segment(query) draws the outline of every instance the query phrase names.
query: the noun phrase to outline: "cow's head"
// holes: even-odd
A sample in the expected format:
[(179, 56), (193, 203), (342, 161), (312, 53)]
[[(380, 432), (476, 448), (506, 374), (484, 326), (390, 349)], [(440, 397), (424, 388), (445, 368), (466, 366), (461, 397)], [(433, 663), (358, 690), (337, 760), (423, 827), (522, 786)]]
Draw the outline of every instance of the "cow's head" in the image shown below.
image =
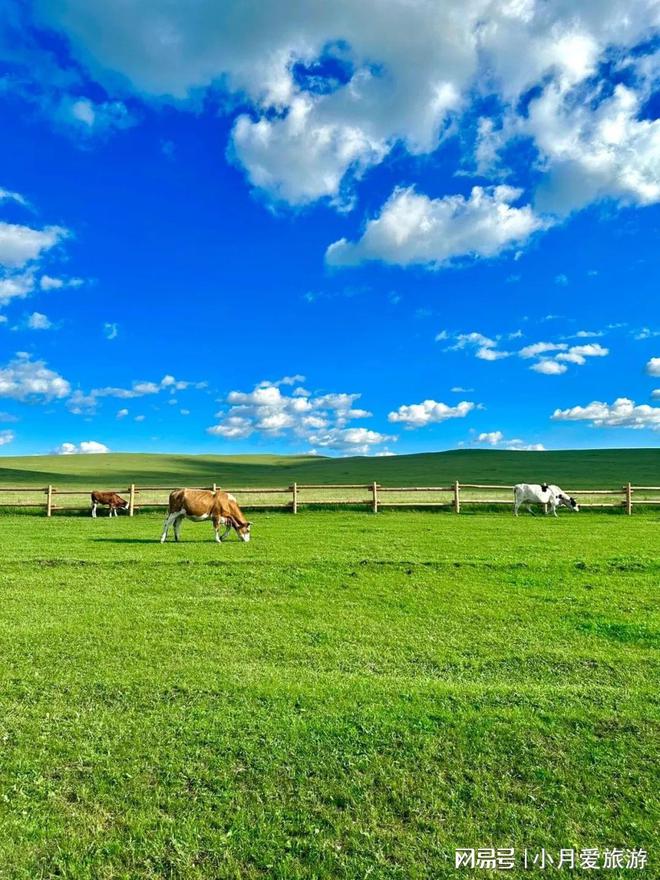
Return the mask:
[(237, 520), (233, 520), (233, 525), (240, 539), (244, 542), (249, 542), (251, 535), (250, 533), (252, 522), (248, 521), (241, 522)]
[(579, 505), (573, 497), (569, 496), (564, 493), (558, 494), (558, 502), (560, 506), (566, 507), (570, 509), (574, 512), (579, 512)]

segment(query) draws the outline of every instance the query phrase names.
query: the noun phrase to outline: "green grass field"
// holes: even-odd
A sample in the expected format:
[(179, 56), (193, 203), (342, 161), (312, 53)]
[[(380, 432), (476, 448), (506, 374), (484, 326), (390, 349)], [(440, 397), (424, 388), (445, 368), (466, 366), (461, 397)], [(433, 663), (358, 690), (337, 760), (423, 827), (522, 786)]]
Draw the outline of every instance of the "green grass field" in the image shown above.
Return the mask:
[(288, 486), (292, 483), (365, 483), (375, 481), (388, 485), (448, 485), (456, 481), (482, 483), (553, 482), (573, 488), (618, 488), (628, 481), (638, 485), (660, 485), (660, 449), (599, 449), (538, 452), (523, 452), (492, 450), (464, 450), (385, 457), (329, 458), (314, 456), (213, 456), (129, 454), (58, 456), (0, 457), (0, 486), (43, 486), (47, 485), (122, 488), (132, 483), (147, 485), (208, 485), (215, 482), (228, 488)]
[[(651, 851), (646, 872), (607, 872), (608, 876), (659, 876), (655, 839), (658, 816), (658, 515), (649, 511), (633, 517), (563, 514), (559, 519), (480, 513), (463, 517), (422, 513), (318, 512), (257, 515), (251, 543), (213, 544), (211, 525), (185, 523), (180, 545), (157, 543), (163, 517), (151, 513), (134, 519), (2, 517), (0, 632), (0, 878), (12, 878), (413, 878), (488, 876), (452, 868), (455, 847), (581, 848), (642, 847)], [(558, 876), (585, 876), (579, 869), (558, 871)]]

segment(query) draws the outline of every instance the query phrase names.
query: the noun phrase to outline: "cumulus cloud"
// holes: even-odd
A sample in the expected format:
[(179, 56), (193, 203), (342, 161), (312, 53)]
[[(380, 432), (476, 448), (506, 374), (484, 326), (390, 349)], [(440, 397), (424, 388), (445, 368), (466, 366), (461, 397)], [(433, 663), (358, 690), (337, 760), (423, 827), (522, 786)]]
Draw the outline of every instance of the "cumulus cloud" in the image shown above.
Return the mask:
[(541, 341), (526, 345), (516, 351), (503, 350), (498, 347), (503, 338), (510, 342), (521, 337), (523, 333), (517, 332), (491, 337), (475, 331), (467, 333), (451, 333), (445, 330), (436, 335), (436, 341), (449, 341), (453, 344), (446, 347), (444, 351), (470, 351), (478, 360), (495, 361), (517, 354), (522, 359), (535, 361), (529, 368), (544, 375), (559, 375), (566, 372), (569, 364), (579, 366), (586, 364), (588, 358), (608, 356), (610, 350), (597, 343), (589, 343), (572, 346), (564, 342)]
[(653, 357), (647, 362), (646, 367), (646, 373), (651, 376), (655, 377), (660, 375), (660, 357)]
[(34, 330), (43, 330), (50, 329), (53, 325), (49, 318), (44, 314), (38, 312), (33, 312), (27, 319), (27, 327)]
[(33, 292), (35, 285), (34, 276), (32, 272), (18, 273), (3, 272), (1, 265), (0, 268), (0, 305), (5, 305), (13, 299), (21, 299), (27, 297)]
[(315, 395), (300, 386), (287, 393), (281, 389), (303, 379), (300, 375), (275, 382), (265, 381), (258, 384), (250, 391), (230, 391), (225, 400), (226, 408), (217, 413), (218, 422), (206, 429), (211, 435), (234, 440), (244, 439), (258, 433), (269, 437), (286, 436), (304, 440), (313, 446), (339, 451), (349, 454), (366, 454), (375, 446), (396, 438), (365, 428), (348, 426), (349, 422), (370, 417), (371, 413), (354, 405), (361, 395), (353, 393), (330, 393)]
[(606, 197), (616, 199), (625, 204), (649, 205), (660, 201), (660, 120), (639, 118), (644, 96), (619, 82), (610, 98), (601, 99), (602, 84), (598, 84), (589, 95), (579, 95), (557, 83), (550, 83), (539, 98), (530, 103), (528, 121), (521, 127), (531, 134), (545, 159), (546, 175), (538, 194), (537, 203), (541, 210), (565, 213)]
[(65, 278), (55, 277), (45, 274), (40, 277), (39, 286), (41, 290), (45, 291), (56, 290), (66, 288), (76, 288), (81, 286), (85, 283), (84, 279), (76, 277)]
[(643, 429), (660, 430), (660, 408), (644, 404), (637, 405), (632, 399), (622, 397), (617, 399), (611, 404), (598, 401), (594, 401), (584, 406), (575, 406), (566, 410), (556, 409), (551, 418), (557, 421), (588, 421), (593, 427), (619, 427), (639, 430)]
[(33, 361), (30, 355), (19, 351), (11, 362), (0, 368), (0, 397), (4, 397), (24, 401), (33, 402), (65, 398), (69, 395), (71, 388), (70, 383), (57, 373), (49, 368), (44, 361), (40, 360)]
[(61, 444), (53, 450), (53, 454), (62, 455), (85, 454), (105, 454), (111, 451), (106, 445), (97, 441), (90, 440), (88, 441), (81, 441), (78, 445), (67, 441)]
[(463, 257), (492, 257), (511, 247), (524, 241), (544, 224), (528, 205), (516, 207), (511, 204), (521, 196), (521, 190), (504, 185), (487, 188), (474, 186), (468, 198), (458, 195), (434, 199), (418, 193), (412, 188), (397, 188), (383, 207), (378, 217), (368, 222), (361, 239), (352, 243), (343, 238), (330, 245), (326, 253), (326, 261), (333, 266), (353, 265), (370, 260), (377, 260), (402, 266), (420, 264), (436, 268)]
[(15, 435), (13, 431), (9, 430), (2, 430), (0, 433), (0, 446), (8, 445), (15, 439)]
[[(50, 289), (47, 282), (56, 280), (44, 275), (38, 282), (37, 274), (50, 251), (67, 238), (71, 234), (65, 228), (53, 225), (40, 228), (14, 223), (0, 221), (0, 305), (4, 305), (12, 300), (25, 298), (40, 288), (44, 290)], [(0, 205), (5, 201), (13, 201), (26, 208), (27, 201), (19, 194), (0, 189)], [(72, 278), (72, 283), (80, 280)]]
[[(313, 1), (289, 6), (284, 16), (280, 4), (267, 0), (258, 4), (201, 2), (191, 16), (185, 6), (128, 0), (118, 9), (99, 0), (42, 1), (35, 5), (42, 25), (66, 33), (74, 55), (109, 92), (116, 86), (117, 72), (141, 96), (196, 109), (205, 90), (223, 90), (245, 106), (234, 126), (231, 149), (252, 183), (272, 196), (297, 204), (321, 197), (338, 198), (347, 182), (384, 158), (398, 145), (413, 155), (433, 152), (477, 93), (495, 94), (517, 123), (506, 126), (513, 134), (534, 138), (545, 164), (540, 167), (567, 199), (572, 187), (560, 177), (563, 170), (574, 187), (573, 201), (608, 191), (644, 203), (653, 197), (655, 125), (641, 118), (625, 93), (591, 97), (599, 81), (599, 65), (609, 50), (620, 64), (635, 63), (640, 89), (651, 76), (633, 50), (660, 24), (656, 0), (574, 0), (570, 3), (543, 3), (530, 0), (446, 0), (441, 4), (407, 0)], [(495, 117), (480, 124), (479, 161), (486, 166), (497, 158), (502, 122)], [(100, 110), (83, 102), (75, 108), (81, 126), (92, 124)], [(519, 98), (535, 86), (538, 93), (526, 113), (519, 113)]]
[(436, 341), (446, 341), (450, 340), (454, 343), (447, 347), (444, 351), (470, 350), (477, 359), (488, 361), (496, 361), (510, 356), (511, 352), (498, 349), (501, 336), (491, 338), (479, 332), (459, 333), (451, 334), (447, 331), (443, 330), (435, 336)]
[(403, 423), (407, 429), (419, 428), (433, 423), (437, 423), (456, 418), (463, 418), (476, 408), (475, 402), (463, 401), (454, 406), (430, 399), (417, 404), (403, 405), (388, 414), (388, 420), (393, 423)]
[(518, 451), (545, 451), (544, 444), (529, 444), (518, 438), (506, 439), (502, 431), (492, 431), (490, 432), (482, 432), (477, 436), (476, 443), (509, 450)]
[(531, 366), (530, 369), (544, 375), (561, 375), (567, 371), (567, 366), (552, 359), (543, 358)]
[(110, 386), (91, 389), (88, 393), (81, 390), (75, 391), (67, 402), (67, 406), (73, 414), (80, 415), (94, 413), (100, 398), (113, 398), (127, 400), (158, 394), (162, 392), (173, 393), (191, 388), (202, 389), (207, 386), (207, 382), (194, 382), (176, 379), (173, 375), (167, 374), (158, 382), (143, 380), (135, 380), (129, 388)]
[(609, 350), (597, 343), (592, 343), (570, 346), (565, 343), (538, 342), (524, 347), (518, 353), (523, 359), (540, 358), (529, 368), (544, 375), (561, 375), (567, 371), (567, 364), (582, 366), (586, 364), (588, 358), (599, 357), (605, 357), (609, 355)]
[(51, 226), (40, 229), (22, 225), (0, 222), (0, 266), (12, 269), (22, 268), (32, 261), (36, 261), (47, 251), (63, 240), (68, 234), (64, 228), (57, 226)]

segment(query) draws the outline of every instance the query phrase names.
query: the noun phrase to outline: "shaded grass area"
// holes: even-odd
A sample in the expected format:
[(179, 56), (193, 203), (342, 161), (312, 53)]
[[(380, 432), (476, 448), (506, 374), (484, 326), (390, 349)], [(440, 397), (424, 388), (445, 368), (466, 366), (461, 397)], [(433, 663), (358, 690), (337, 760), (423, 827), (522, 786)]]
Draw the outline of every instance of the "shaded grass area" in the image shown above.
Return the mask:
[(129, 484), (180, 486), (219, 484), (229, 488), (287, 486), (293, 483), (367, 483), (375, 480), (386, 485), (446, 486), (455, 481), (512, 485), (518, 482), (553, 482), (573, 488), (619, 488), (628, 481), (638, 485), (660, 485), (660, 449), (610, 449), (525, 452), (474, 449), (385, 457), (326, 458), (318, 456), (208, 456), (161, 454), (117, 454), (78, 456), (58, 456), (0, 457), (0, 486), (46, 486), (100, 488), (123, 489)]
[(162, 516), (110, 520), (2, 518), (0, 624), (0, 877), (231, 877), (418, 878), (455, 876), (453, 850), (462, 846), (652, 847), (658, 814), (657, 775), (658, 517), (561, 516), (558, 520), (477, 515), (464, 518), (426, 514), (304, 513), (259, 515), (251, 544), (214, 544), (209, 524), (185, 524), (180, 544), (158, 545)]

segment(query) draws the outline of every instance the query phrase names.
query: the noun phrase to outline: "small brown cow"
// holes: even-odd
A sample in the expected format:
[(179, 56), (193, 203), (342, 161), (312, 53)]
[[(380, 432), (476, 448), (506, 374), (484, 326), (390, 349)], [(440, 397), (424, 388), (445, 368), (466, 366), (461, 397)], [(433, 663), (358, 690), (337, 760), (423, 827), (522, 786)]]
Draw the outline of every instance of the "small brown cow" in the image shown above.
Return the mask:
[(94, 491), (91, 494), (92, 508), (91, 514), (95, 519), (97, 515), (96, 511), (98, 506), (109, 506), (109, 516), (117, 516), (117, 509), (128, 509), (129, 503), (119, 495), (113, 492), (108, 492)]
[[(196, 522), (211, 519), (215, 532), (215, 541), (221, 543), (233, 527), (243, 542), (250, 541), (250, 528), (252, 523), (246, 520), (238, 505), (234, 496), (220, 490), (214, 492), (210, 490), (186, 489), (176, 489), (169, 496), (169, 511), (164, 523), (161, 543), (166, 541), (170, 526), (174, 527), (175, 541), (179, 542), (180, 527), (186, 517)], [(226, 526), (222, 536), (219, 531), (221, 525)]]

